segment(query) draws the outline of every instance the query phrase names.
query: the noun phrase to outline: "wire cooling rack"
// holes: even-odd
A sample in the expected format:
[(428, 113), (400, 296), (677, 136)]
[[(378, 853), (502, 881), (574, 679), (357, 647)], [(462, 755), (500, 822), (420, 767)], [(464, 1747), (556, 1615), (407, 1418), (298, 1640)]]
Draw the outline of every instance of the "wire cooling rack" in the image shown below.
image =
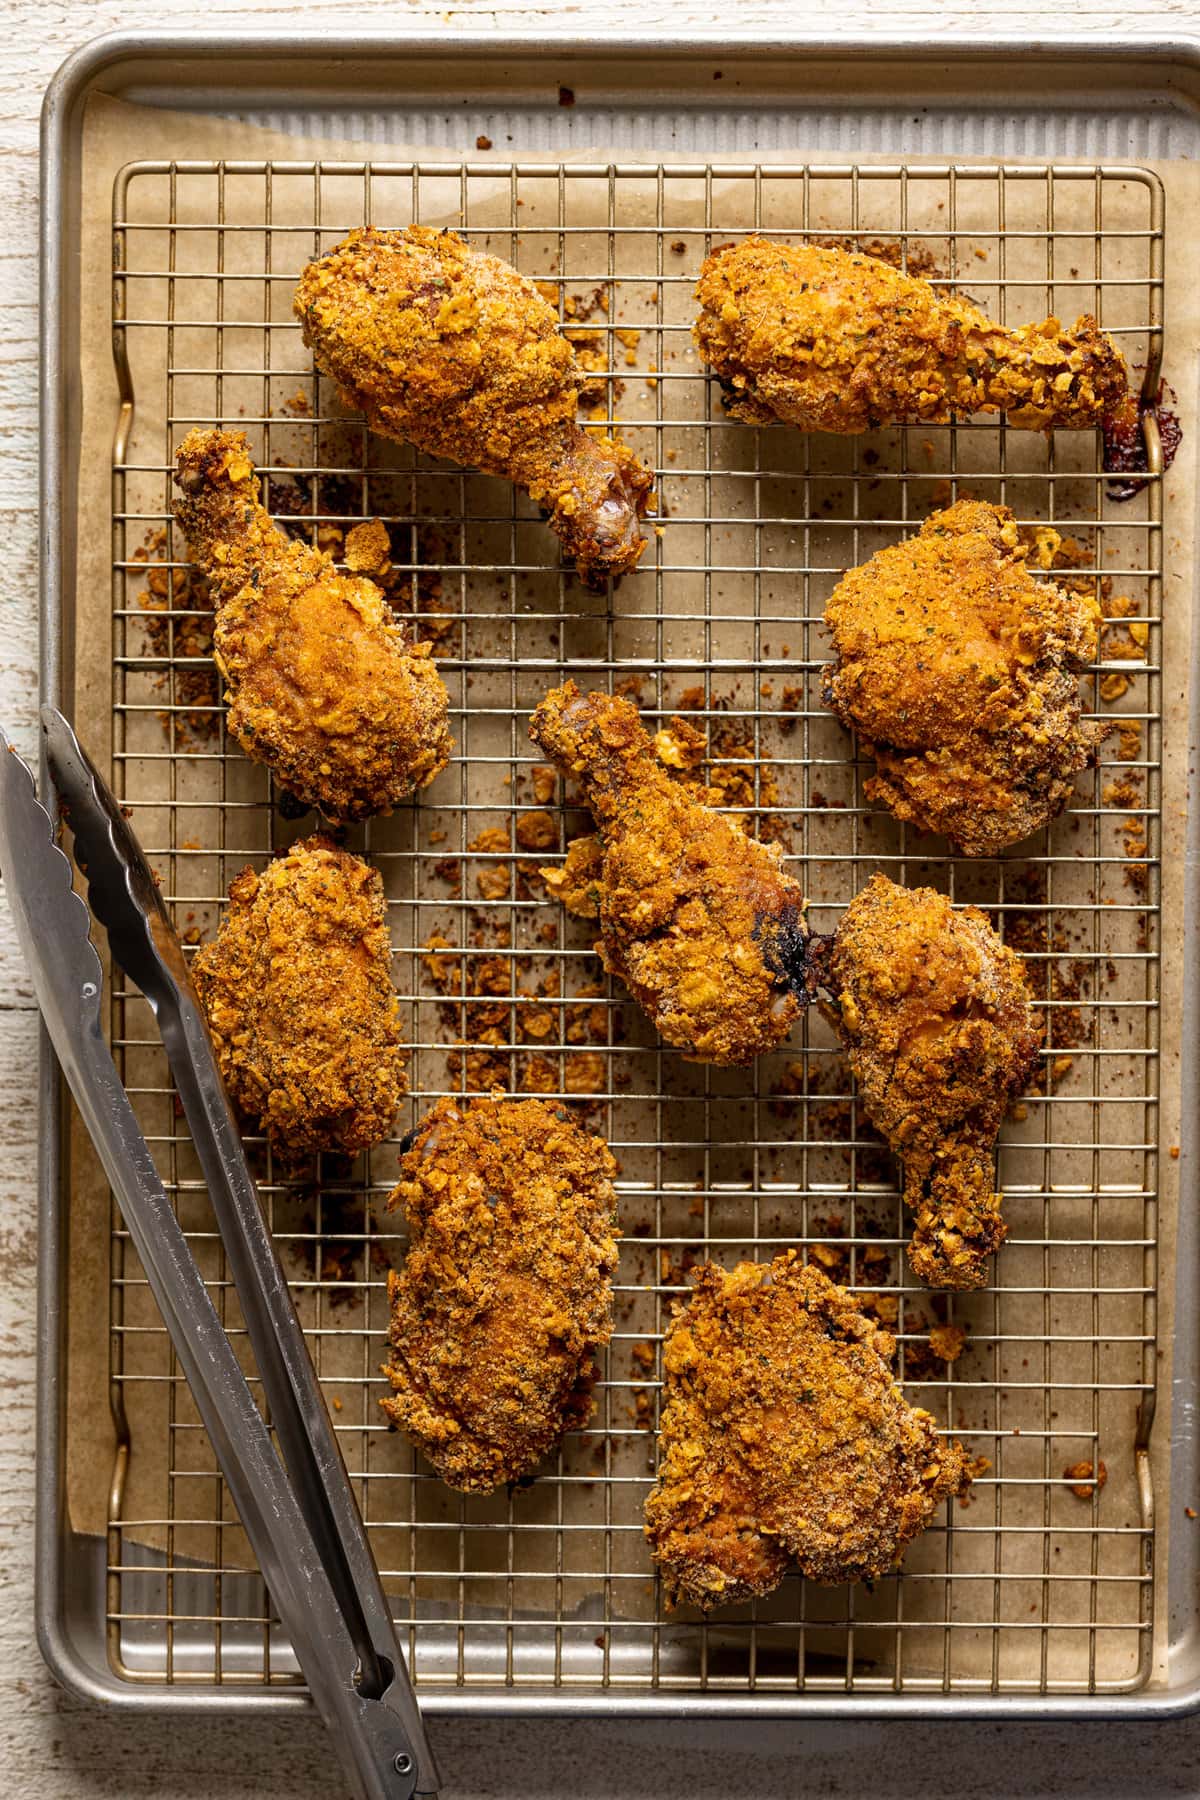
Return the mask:
[[(389, 596), (433, 638), (451, 695), (456, 758), (418, 802), (348, 835), (384, 875), (411, 1068), (398, 1137), (437, 1095), (502, 1085), (568, 1100), (617, 1152), (624, 1231), (614, 1334), (592, 1418), (531, 1483), (489, 1499), (451, 1494), (381, 1420), (387, 1267), (404, 1253), (399, 1224), (385, 1212), (396, 1146), (295, 1174), (253, 1140), (261, 1190), (421, 1689), (738, 1694), (1111, 1692), (1141, 1683), (1150, 1657), (1152, 1502), (1145, 1449), (1154, 1395), (1158, 909), (1160, 484), (1112, 498), (1092, 433), (1013, 433), (991, 418), (834, 440), (728, 421), (691, 348), (692, 286), (704, 253), (749, 229), (863, 245), (972, 296), (1002, 321), (1094, 311), (1153, 389), (1160, 353), (1163, 197), (1152, 174), (1121, 167), (501, 164), (469, 163), (134, 163), (114, 192), (116, 358), (126, 400), (114, 460), (114, 776), (188, 943), (209, 937), (231, 877), (308, 831), (225, 735), (203, 601), (168, 517), (173, 448), (194, 423), (247, 429), (276, 516), (341, 557), (354, 523), (382, 518), (390, 536)], [(1050, 1028), (1037, 1086), (1005, 1129), (999, 1164), (1011, 1234), (984, 1293), (933, 1297), (910, 1281), (894, 1166), (862, 1117), (836, 1043), (816, 1015), (748, 1071), (702, 1069), (665, 1050), (591, 954), (589, 927), (566, 917), (539, 877), (587, 822), (536, 764), (525, 721), (543, 691), (567, 676), (635, 694), (653, 724), (678, 714), (709, 736), (704, 773), (760, 833), (780, 838), (822, 931), (875, 869), (982, 905), (1025, 955)], [(769, 1255), (796, 1243), (871, 1303), (897, 1334), (905, 1390), (983, 1461), (967, 1504), (948, 1507), (894, 1575), (869, 1587), (821, 1589), (792, 1577), (768, 1600), (702, 1617), (664, 1614), (641, 1533), (641, 1506), (653, 1475), (662, 1329), (695, 1261)], [(1026, 528), (1055, 527), (1066, 577), (1099, 590), (1111, 620), (1087, 705), (1118, 726), (1070, 815), (1000, 860), (967, 863), (866, 805), (854, 743), (819, 704), (824, 602), (840, 573), (965, 493), (1010, 505)], [(623, 433), (658, 469), (659, 529), (638, 572), (612, 596), (590, 596), (558, 567), (554, 539), (510, 488), (370, 437), (312, 370), (289, 307), (299, 267), (351, 225), (451, 224), (547, 286), (588, 370), (583, 414)], [(108, 1633), (113, 1666), (148, 1684), (298, 1682), (127, 1236), (112, 1215), (110, 1369), (121, 1444), (108, 1520)], [(145, 1004), (118, 988), (112, 1030), (122, 1072), (235, 1343), (245, 1342), (194, 1160)]]

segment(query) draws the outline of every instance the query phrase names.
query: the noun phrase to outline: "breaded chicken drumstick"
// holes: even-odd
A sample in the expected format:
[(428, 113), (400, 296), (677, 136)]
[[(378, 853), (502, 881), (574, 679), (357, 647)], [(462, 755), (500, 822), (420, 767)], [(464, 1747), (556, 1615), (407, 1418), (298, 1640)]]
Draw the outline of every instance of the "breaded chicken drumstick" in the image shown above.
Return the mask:
[(295, 310), (319, 370), (335, 379), (344, 402), (365, 414), (370, 429), (462, 465), (511, 480), (541, 506), (584, 582), (596, 587), (635, 568), (646, 543), (640, 524), (653, 478), (625, 445), (586, 433), (575, 420), (581, 376), (570, 341), (559, 331), (557, 315), (530, 280), (500, 259), (473, 249), (453, 231), (414, 225), (399, 233), (362, 228), (305, 268), (296, 291)]
[(380, 1402), (387, 1416), (421, 1449), (448, 1486), (486, 1493), (528, 1474), (563, 1437), (590, 1417), (598, 1354), (612, 1333), (612, 1276), (617, 1260), (613, 1157), (602, 1140), (581, 1130), (564, 1110), (542, 1102), (493, 1096), (466, 1103), (444, 1097), (413, 1133), (389, 1207), (404, 1209), (411, 1237), (403, 1269), (389, 1277), (391, 1396)]
[(805, 244), (773, 242), (757, 235), (716, 250), (704, 263), (696, 292), (702, 308), (693, 333), (701, 356), (720, 380), (729, 412), (753, 425), (781, 421), (807, 431), (858, 433), (894, 423), (945, 423), (953, 414), (1006, 413), (1010, 425), (1035, 429), (1095, 427), (1128, 404), (1127, 370), (1122, 355), (1089, 314), (1066, 329), (1054, 318), (1008, 330), (992, 322), (973, 304), (870, 256)]
[(779, 846), (759, 843), (664, 772), (632, 702), (597, 692), (584, 694), (571, 681), (547, 695), (533, 714), (529, 735), (566, 775), (579, 782), (596, 824), (596, 837), (573, 844), (565, 869), (547, 877), (573, 911), (598, 918), (601, 937), (596, 947), (607, 969), (622, 979), (666, 1041), (697, 1061), (744, 1065), (785, 1038), (801, 1008), (805, 991), (804, 897), (798, 883), (781, 870)]
[(449, 760), (448, 695), (425, 642), (410, 643), (377, 587), (363, 576), (339, 574), (328, 554), (283, 534), (260, 503), (257, 476), (242, 433), (193, 430), (177, 451), (175, 516), (208, 583), (215, 609), (214, 655), (225, 683), (229, 729), (248, 756), (267, 765), (287, 793), (339, 823), (387, 813), (415, 790), (427, 786)]
[(376, 870), (320, 835), (295, 844), (258, 874), (249, 866), (234, 880), (216, 940), (200, 949), (192, 963), (193, 979), (212, 1034), (222, 1077), (240, 1115), (261, 1125), (285, 1161), (323, 1148), (353, 1154), (386, 1138), (406, 1083), (397, 998), (390, 977), (390, 948), (382, 884)]
[[(1092, 763), (1107, 728), (1082, 720), (1077, 676), (1097, 655), (1101, 608), (1094, 598), (1033, 577), (1010, 510), (970, 500), (927, 517), (916, 537), (886, 548), (842, 578), (825, 608), (836, 660), (824, 671), (823, 698), (845, 725), (858, 731), (877, 767), (865, 794), (921, 829), (943, 833), (966, 855), (993, 855), (1048, 823), (1069, 804), (1077, 773)], [(1045, 548), (1057, 547), (1057, 534), (1051, 532)]]
[(849, 905), (832, 938), (810, 940), (815, 976), (832, 997), (826, 1010), (846, 1047), (867, 1117), (903, 1161), (904, 1197), (916, 1218), (908, 1259), (916, 1276), (930, 1287), (968, 1289), (985, 1285), (988, 1258), (1006, 1236), (992, 1170), (995, 1141), (1008, 1104), (1021, 1092), (1035, 1066), (1041, 1039), (1022, 961), (994, 932), (984, 914), (972, 907), (954, 909), (945, 896), (929, 888), (908, 890), (877, 873)]
[(773, 1590), (793, 1563), (811, 1580), (828, 1584), (874, 1579), (890, 1570), (948, 1497), (961, 1493), (971, 1480), (967, 1456), (958, 1441), (939, 1437), (929, 1414), (908, 1404), (893, 1377), (894, 1340), (861, 1312), (854, 1299), (790, 1249), (768, 1264), (742, 1263), (730, 1274), (709, 1263), (698, 1269), (692, 1296), (676, 1307), (664, 1344), (664, 1384), (657, 1483), (645, 1503), (645, 1528), (669, 1606), (732, 1604)]

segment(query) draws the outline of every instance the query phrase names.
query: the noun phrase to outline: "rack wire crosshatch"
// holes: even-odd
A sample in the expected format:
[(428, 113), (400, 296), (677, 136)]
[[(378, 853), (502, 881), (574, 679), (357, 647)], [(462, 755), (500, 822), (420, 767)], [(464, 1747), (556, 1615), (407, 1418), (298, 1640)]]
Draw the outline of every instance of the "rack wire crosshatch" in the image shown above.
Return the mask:
[[(299, 1179), (256, 1143), (261, 1189), (420, 1688), (807, 1693), (1117, 1693), (1147, 1679), (1152, 1621), (1153, 1512), (1145, 1452), (1155, 1387), (1161, 488), (1153, 477), (1133, 499), (1114, 499), (1091, 433), (1045, 438), (989, 421), (814, 439), (730, 422), (690, 348), (694, 275), (713, 245), (753, 228), (861, 243), (968, 293), (1001, 321), (1092, 311), (1157, 385), (1164, 243), (1162, 188), (1133, 167), (373, 162), (135, 163), (120, 172), (114, 196), (114, 330), (124, 412), (114, 454), (114, 783), (157, 870), (186, 943), (213, 931), (233, 874), (316, 827), (288, 817), (263, 771), (228, 743), (185, 546), (168, 526), (176, 443), (194, 423), (246, 429), (274, 511), (341, 557), (346, 530), (382, 518), (392, 545), (387, 576), (396, 609), (432, 634), (451, 696), (456, 755), (431, 790), (390, 818), (348, 835), (380, 868), (388, 894), (395, 974), (411, 1049), (410, 1094), (396, 1122), (396, 1141), (435, 1096), (495, 1082), (567, 1101), (611, 1142), (621, 1165), (622, 1257), (615, 1329), (594, 1414), (532, 1484), (490, 1499), (452, 1495), (382, 1426), (387, 1265), (403, 1254), (402, 1232), (383, 1208), (397, 1159), (395, 1141), (353, 1166), (328, 1158)], [(1026, 956), (1050, 1029), (1039, 1087), (1004, 1130), (1000, 1162), (1011, 1236), (980, 1294), (934, 1299), (908, 1278), (892, 1162), (862, 1121), (832, 1034), (814, 1013), (789, 1044), (748, 1070), (709, 1070), (664, 1051), (630, 1002), (604, 982), (588, 926), (566, 917), (538, 874), (587, 823), (539, 769), (524, 723), (541, 693), (571, 674), (581, 684), (622, 685), (656, 724), (677, 714), (709, 733), (705, 774), (757, 830), (779, 837), (825, 931), (875, 867), (987, 909)], [(664, 1616), (641, 1534), (641, 1503), (652, 1479), (660, 1343), (689, 1267), (706, 1255), (727, 1263), (797, 1243), (875, 1304), (898, 1338), (898, 1371), (913, 1398), (990, 1465), (940, 1521), (872, 1588), (824, 1590), (789, 1577), (777, 1595), (728, 1613)], [(1111, 617), (1088, 706), (1119, 725), (1075, 809), (1004, 859), (972, 865), (919, 838), (862, 799), (865, 765), (820, 703), (824, 601), (841, 572), (961, 493), (1009, 504), (1029, 529), (1052, 524), (1063, 537), (1068, 578), (1095, 584)], [(660, 531), (615, 596), (592, 596), (557, 567), (556, 544), (525, 501), (500, 484), (371, 437), (314, 373), (290, 311), (301, 263), (366, 219), (459, 227), (548, 287), (588, 369), (585, 412), (613, 424), (658, 470)], [(108, 1629), (111, 1662), (128, 1680), (175, 1683), (297, 1683), (175, 1360), (118, 1217), (111, 1224), (111, 1383), (122, 1447), (108, 1526)], [(119, 987), (112, 1016), (118, 1064), (235, 1343), (245, 1342), (182, 1122), (145, 1003)]]

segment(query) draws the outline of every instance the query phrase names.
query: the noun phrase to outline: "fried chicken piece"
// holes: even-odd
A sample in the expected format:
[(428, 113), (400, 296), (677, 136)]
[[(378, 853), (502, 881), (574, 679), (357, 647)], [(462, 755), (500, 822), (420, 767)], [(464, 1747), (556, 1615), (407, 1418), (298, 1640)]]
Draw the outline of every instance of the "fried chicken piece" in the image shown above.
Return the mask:
[(244, 434), (193, 430), (177, 452), (175, 515), (208, 582), (216, 612), (212, 648), (227, 691), (229, 729), (249, 757), (268, 765), (287, 792), (337, 822), (389, 813), (401, 800), (431, 782), (449, 760), (448, 695), (426, 642), (410, 643), (377, 587), (364, 576), (338, 574), (329, 556), (280, 532), (260, 503), (256, 475)]
[(566, 1111), (538, 1100), (515, 1101), (495, 1095), (468, 1103), (441, 1098), (411, 1137), (388, 1207), (405, 1209), (411, 1238), (403, 1270), (389, 1275), (390, 1359), (385, 1371), (394, 1393), (380, 1404), (452, 1488), (487, 1493), (528, 1473), (570, 1431), (590, 1418), (598, 1353), (612, 1335), (612, 1276), (617, 1260), (613, 1156), (602, 1140), (580, 1129)]
[(353, 1154), (385, 1139), (406, 1084), (397, 999), (390, 975), (390, 947), (382, 883), (376, 870), (320, 834), (297, 843), (258, 873), (248, 866), (233, 881), (216, 940), (199, 949), (190, 970), (212, 1036), (222, 1077), (237, 1111), (264, 1128), (277, 1152), (287, 1160), (324, 1148)]
[(986, 1259), (1007, 1235), (993, 1178), (992, 1150), (1008, 1103), (1021, 1092), (1036, 1063), (1040, 1040), (1022, 960), (994, 934), (985, 914), (972, 907), (955, 910), (945, 896), (929, 888), (906, 890), (877, 873), (849, 905), (832, 939), (812, 943), (816, 977), (831, 993), (833, 1005), (826, 1010), (847, 1049), (867, 1117), (903, 1161), (905, 1201), (917, 1216), (908, 1259), (917, 1278), (933, 1288), (971, 1289), (986, 1283)]
[(451, 461), (511, 480), (539, 504), (585, 583), (600, 587), (635, 568), (647, 542), (639, 527), (654, 478), (625, 445), (586, 433), (576, 421), (576, 398), (582, 380), (571, 344), (559, 331), (556, 313), (528, 279), (500, 259), (472, 249), (454, 232), (413, 225), (400, 233), (361, 228), (304, 269), (293, 305), (318, 367), (335, 380), (345, 403), (364, 413), (371, 429)]
[(966, 855), (993, 855), (1044, 826), (1067, 806), (1079, 771), (1091, 765), (1108, 726), (1082, 721), (1077, 674), (1097, 656), (1101, 612), (1096, 598), (1033, 579), (1010, 509), (971, 500), (927, 517), (917, 536), (884, 549), (843, 577), (825, 608), (836, 660), (823, 671), (823, 697), (845, 726), (857, 730), (877, 767), (864, 792), (921, 829), (941, 832)]
[(787, 1036), (805, 995), (805, 929), (803, 890), (780, 868), (780, 847), (758, 843), (664, 772), (632, 702), (597, 692), (584, 694), (570, 681), (546, 696), (533, 715), (529, 735), (563, 771), (579, 780), (598, 829), (586, 852), (576, 852), (564, 870), (545, 872), (549, 886), (579, 887), (582, 868), (587, 867), (585, 907), (599, 920), (601, 936), (596, 948), (607, 970), (623, 980), (663, 1037), (693, 1060), (743, 1065)]
[(869, 256), (811, 245), (775, 243), (757, 235), (716, 250), (704, 263), (695, 295), (703, 307), (693, 332), (701, 355), (721, 381), (728, 411), (753, 425), (781, 421), (811, 432), (858, 433), (894, 423), (945, 422), (954, 414), (1004, 412), (1010, 425), (1035, 429), (1097, 426), (1128, 397), (1127, 370), (1121, 354), (1089, 314), (1067, 330), (1054, 318), (1008, 330), (992, 322), (973, 304)]
[(695, 1292), (674, 1310), (664, 1346), (664, 1388), (658, 1479), (645, 1504), (645, 1530), (670, 1605), (733, 1603), (774, 1590), (793, 1561), (809, 1579), (829, 1585), (875, 1578), (891, 1570), (946, 1497), (964, 1492), (971, 1478), (969, 1459), (958, 1441), (938, 1438), (931, 1415), (908, 1404), (893, 1377), (894, 1339), (863, 1314), (852, 1297), (790, 1249), (768, 1264), (742, 1262), (731, 1274), (710, 1263), (697, 1270)]

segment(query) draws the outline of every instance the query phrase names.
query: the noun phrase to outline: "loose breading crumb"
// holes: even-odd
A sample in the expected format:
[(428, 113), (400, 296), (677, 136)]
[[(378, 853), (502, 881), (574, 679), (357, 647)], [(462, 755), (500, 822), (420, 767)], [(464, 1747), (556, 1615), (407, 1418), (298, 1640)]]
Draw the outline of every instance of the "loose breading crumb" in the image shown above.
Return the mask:
[(558, 842), (558, 824), (554, 817), (544, 809), (521, 814), (516, 822), (515, 834), (518, 845), (523, 849), (533, 851), (537, 850), (544, 851), (555, 847)]
[(532, 773), (533, 797), (539, 806), (545, 806), (553, 799), (557, 791), (558, 779), (556, 771), (547, 765), (541, 764), (534, 766)]
[(386, 526), (377, 517), (354, 526), (345, 534), (344, 559), (348, 570), (375, 576), (385, 575), (391, 567), (390, 542)]
[(960, 1358), (966, 1345), (967, 1337), (966, 1328), (960, 1324), (948, 1323), (932, 1326), (929, 1333), (930, 1349), (938, 1359), (948, 1364), (953, 1364)]
[(1105, 1486), (1107, 1479), (1106, 1465), (1101, 1461), (1094, 1465), (1091, 1460), (1081, 1460), (1063, 1469), (1063, 1479), (1072, 1484), (1070, 1490), (1078, 1499), (1085, 1500), (1090, 1499), (1099, 1490)]

